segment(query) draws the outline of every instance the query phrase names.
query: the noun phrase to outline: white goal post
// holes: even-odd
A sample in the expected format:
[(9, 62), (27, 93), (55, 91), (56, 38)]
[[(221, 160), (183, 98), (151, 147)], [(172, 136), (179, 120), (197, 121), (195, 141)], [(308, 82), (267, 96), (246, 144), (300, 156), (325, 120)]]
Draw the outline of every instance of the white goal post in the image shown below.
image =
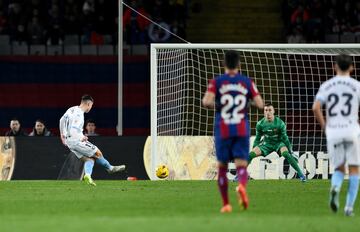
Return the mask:
[[(358, 65), (360, 69), (360, 44), (151, 44), (151, 136), (150, 179), (156, 179), (155, 172), (156, 166), (164, 163), (161, 153), (172, 153), (174, 157), (178, 151), (178, 141), (186, 140), (173, 140), (171, 149), (163, 144), (160, 137), (203, 136), (211, 137), (213, 133), (213, 125), (214, 111), (202, 107), (201, 99), (206, 88), (208, 81), (223, 72), (223, 56), (225, 51), (230, 49), (239, 51), (241, 59), (240, 70), (253, 79), (265, 101), (273, 104), (277, 115), (285, 121), (289, 138), (298, 154), (315, 154), (325, 151), (325, 139), (320, 129), (317, 125), (310, 109), (315, 95), (321, 83), (334, 75), (333, 66), (334, 57), (340, 53), (353, 55), (355, 66), (354, 77), (360, 72)], [(255, 123), (262, 118), (263, 113), (255, 109), (250, 109), (251, 135), (255, 135)], [(189, 154), (189, 147), (181, 147), (183, 152)], [(177, 162), (173, 157), (165, 162)], [(192, 146), (203, 146), (203, 144), (195, 144)]]

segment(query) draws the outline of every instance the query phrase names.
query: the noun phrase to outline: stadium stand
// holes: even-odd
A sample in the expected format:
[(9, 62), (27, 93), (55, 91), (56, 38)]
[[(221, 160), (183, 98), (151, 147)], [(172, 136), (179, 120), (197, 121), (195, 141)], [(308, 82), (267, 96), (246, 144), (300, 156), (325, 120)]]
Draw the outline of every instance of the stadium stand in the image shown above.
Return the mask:
[[(18, 45), (24, 46), (28, 46), (28, 48), (21, 47), (21, 53), (18, 48), (4, 49), (0, 49), (0, 55), (6, 55), (10, 52), (16, 51), (16, 55), (33, 55), (33, 49), (29, 46), (34, 45), (46, 45), (45, 52), (41, 48), (40, 54), (44, 54), (49, 50), (51, 55), (61, 53), (58, 49), (54, 50), (51, 46), (61, 46), (65, 54), (73, 55), (82, 53), (94, 55), (100, 55), (98, 51), (108, 54), (111, 49), (108, 47), (117, 45), (118, 11), (118, 1), (114, 0), (81, 0), (51, 1), (39, 0), (15, 1), (1, 0), (0, 9), (0, 45), (5, 45), (10, 44), (11, 48)], [(167, 0), (151, 0), (147, 1), (135, 0), (123, 1), (128, 3), (130, 7), (138, 11), (148, 17), (163, 24), (172, 31), (185, 37), (185, 30), (187, 13), (187, 0), (179, 0), (175, 1)], [(147, 45), (151, 42), (168, 42), (177, 41), (171, 36), (159, 38), (166, 38), (162, 40), (149, 39), (166, 33), (162, 30), (129, 8), (124, 6), (123, 24), (124, 22), (124, 38), (127, 45)], [(148, 49), (144, 49), (140, 46), (133, 49), (129, 49), (129, 53), (133, 51), (137, 54), (148, 55)], [(92, 48), (89, 50), (87, 46), (83, 49), (77, 49), (76, 45), (95, 45), (98, 46), (107, 45), (106, 48)], [(148, 33), (148, 27), (154, 28), (156, 34)], [(28, 53), (23, 51), (28, 50)]]
[(220, 43), (253, 43), (257, 42), (261, 43), (282, 42), (281, 33), (282, 27), (281, 16), (281, 2), (270, 0), (227, 0), (225, 5), (223, 1), (213, 0), (208, 0), (206, 1), (192, 1), (191, 9), (189, 12), (190, 16), (186, 23), (186, 38), (193, 43), (209, 42)]
[(349, 43), (360, 42), (360, 41), (357, 37), (360, 31), (360, 2), (355, 0), (348, 0), (344, 1), (338, 0), (283, 0), (283, 18), (285, 29), (285, 37), (289, 38), (293, 33), (294, 29), (301, 32), (305, 38), (304, 42), (313, 43), (325, 42), (330, 43)]
[[(66, 108), (77, 104), (81, 94), (86, 93), (93, 95), (95, 102), (94, 110), (88, 116), (96, 120), (97, 124), (97, 129), (101, 135), (116, 135), (117, 111), (117, 104), (118, 4), (118, 0), (67, 0), (63, 1), (31, 0), (0, 0), (0, 66), (2, 73), (0, 77), (1, 99), (0, 134), (4, 134), (8, 127), (9, 120), (15, 116), (21, 118), (24, 129), (28, 132), (32, 130), (34, 119), (43, 118), (47, 121), (47, 125), (54, 135), (58, 134), (58, 122), (59, 118)], [(125, 6), (127, 5), (138, 10), (151, 19), (168, 25), (170, 29), (184, 37), (187, 17), (188, 0), (145, 0), (125, 0), (123, 20), (125, 26), (123, 50), (124, 62), (123, 85), (123, 103), (124, 135), (148, 135), (150, 124), (149, 109), (150, 99), (149, 68), (148, 47), (151, 41), (148, 35), (148, 27), (152, 24)], [(141, 41), (136, 40), (138, 27), (141, 26), (143, 36)], [(162, 42), (175, 42), (178, 41), (171, 36)], [(156, 33), (163, 33), (157, 26), (151, 25)]]

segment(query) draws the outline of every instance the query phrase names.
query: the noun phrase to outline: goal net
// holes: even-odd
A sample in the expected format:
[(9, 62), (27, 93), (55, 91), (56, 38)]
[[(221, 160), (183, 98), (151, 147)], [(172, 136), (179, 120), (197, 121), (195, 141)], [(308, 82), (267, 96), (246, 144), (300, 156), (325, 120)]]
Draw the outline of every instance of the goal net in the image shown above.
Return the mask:
[[(187, 179), (194, 179), (189, 170), (189, 163), (193, 163), (195, 169), (200, 167), (205, 159), (209, 167), (202, 170), (203, 178), (215, 178), (214, 165), (214, 150), (212, 141), (214, 116), (214, 110), (203, 108), (201, 101), (209, 80), (223, 73), (223, 60), (224, 52), (229, 49), (237, 50), (240, 54), (241, 72), (254, 80), (265, 102), (271, 102), (274, 106), (276, 113), (287, 125), (288, 136), (293, 145), (294, 153), (300, 156), (299, 163), (308, 174), (310, 178), (315, 178), (332, 171), (327, 162), (325, 138), (316, 122), (311, 109), (314, 97), (321, 83), (334, 75), (333, 67), (334, 57), (340, 53), (353, 54), (355, 65), (360, 62), (360, 46), (353, 44), (324, 45), (318, 44), (311, 45), (301, 44), (235, 44), (231, 45), (217, 44), (153, 44), (151, 50), (151, 152), (149, 170), (151, 179), (155, 179), (154, 172), (157, 165), (164, 163), (171, 166), (180, 161), (184, 168), (175, 172), (183, 173), (182, 178)], [(251, 107), (249, 114), (251, 129), (251, 135), (255, 136), (255, 123), (263, 117), (263, 112)], [(275, 177), (282, 178), (293, 171), (285, 164), (275, 166), (273, 171), (281, 174)], [(196, 157), (201, 149), (208, 152), (207, 156)], [(265, 163), (263, 168), (271, 172), (271, 164)], [(280, 169), (288, 169), (282, 176)], [(353, 75), (357, 76), (359, 70), (355, 69)], [(195, 143), (194, 135), (198, 138)], [(184, 154), (189, 157), (183, 159)]]

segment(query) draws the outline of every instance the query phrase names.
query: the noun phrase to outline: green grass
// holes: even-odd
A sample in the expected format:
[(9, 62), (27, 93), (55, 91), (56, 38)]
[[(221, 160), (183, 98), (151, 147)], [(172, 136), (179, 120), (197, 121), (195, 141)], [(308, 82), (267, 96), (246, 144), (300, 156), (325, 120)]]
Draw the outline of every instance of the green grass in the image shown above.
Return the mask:
[[(241, 211), (235, 203), (234, 183), (230, 183), (230, 194), (233, 207), (233, 213), (225, 215), (219, 213), (221, 202), (215, 181), (159, 181), (155, 182), (147, 181), (96, 181), (98, 186), (94, 188), (77, 181), (22, 181), (0, 182), (0, 231), (23, 232), (56, 231), (67, 232), (74, 231), (95, 232), (118, 231), (152, 231), (163, 232), (187, 231), (191, 232), (204, 231), (209, 232), (232, 231), (284, 231), (288, 232), (301, 231), (317, 231), (321, 232), (340, 231), (359, 231), (360, 225), (359, 217), (349, 218), (343, 215), (343, 209), (347, 184), (344, 184), (341, 196), (341, 210), (336, 214), (331, 213), (328, 207), (328, 194), (329, 182), (322, 180), (312, 180), (306, 183), (301, 183), (297, 180), (271, 181), (251, 181), (248, 186), (250, 201), (249, 211)], [(359, 202), (357, 202), (355, 211), (360, 216)]]

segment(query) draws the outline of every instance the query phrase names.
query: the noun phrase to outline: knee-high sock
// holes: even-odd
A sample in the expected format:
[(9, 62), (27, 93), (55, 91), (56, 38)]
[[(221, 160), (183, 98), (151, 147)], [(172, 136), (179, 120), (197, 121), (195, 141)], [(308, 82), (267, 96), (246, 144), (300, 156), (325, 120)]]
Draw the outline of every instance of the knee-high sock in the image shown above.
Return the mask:
[(247, 168), (245, 167), (238, 167), (236, 168), (237, 170), (237, 175), (239, 183), (240, 184), (242, 184), (245, 188), (248, 181), (248, 175)]
[(101, 166), (103, 167), (107, 170), (108, 170), (112, 169), (112, 165), (103, 157), (105, 156), (101, 156), (101, 157), (96, 159), (96, 163)]
[(249, 153), (249, 158), (248, 163), (251, 164), (249, 163), (253, 160), (252, 159), (256, 157), (256, 153), (252, 151)]
[(289, 151), (285, 151), (280, 154), (289, 162), (289, 163), (297, 172), (299, 176), (303, 176), (303, 174), (298, 164), (292, 155), (290, 155)]
[(342, 171), (336, 170), (333, 174), (331, 178), (331, 187), (337, 189), (335, 190), (339, 192), (341, 188), (343, 181), (344, 177), (344, 173), (340, 172)]
[(356, 175), (350, 175), (349, 178), (349, 183), (347, 195), (346, 202), (346, 207), (351, 208), (353, 208), (357, 195), (359, 186), (359, 177), (356, 173)]
[(219, 191), (220, 191), (223, 202), (223, 205), (225, 205), (229, 204), (228, 193), (228, 180), (226, 175), (227, 171), (227, 168), (223, 167), (221, 167), (219, 168), (218, 179), (218, 183)]
[(94, 162), (92, 159), (88, 159), (90, 160), (86, 160), (84, 164), (84, 171), (86, 175), (90, 175), (91, 176), (93, 170)]

